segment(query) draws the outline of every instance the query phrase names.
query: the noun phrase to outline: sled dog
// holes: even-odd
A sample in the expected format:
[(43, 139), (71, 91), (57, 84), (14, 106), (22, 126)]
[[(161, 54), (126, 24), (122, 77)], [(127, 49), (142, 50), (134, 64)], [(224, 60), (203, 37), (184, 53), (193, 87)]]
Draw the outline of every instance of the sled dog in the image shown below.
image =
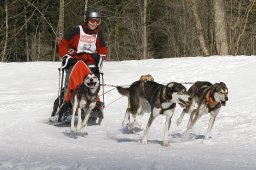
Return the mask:
[[(150, 81), (154, 81), (154, 79), (152, 75), (148, 74), (146, 75), (141, 75), (140, 79), (138, 80), (143, 82)], [(129, 90), (127, 89), (123, 90), (125, 89), (121, 87), (117, 87), (117, 89), (119, 92), (121, 94), (125, 96), (128, 96), (128, 92)], [(131, 125), (133, 125), (131, 124), (130, 123), (130, 116), (131, 116), (129, 113), (126, 113), (130, 115), (127, 115), (128, 117), (128, 122), (124, 123), (124, 121), (122, 126), (124, 127), (128, 124), (130, 124), (130, 126), (127, 127), (129, 128), (127, 129), (132, 130), (133, 133), (135, 133), (134, 130)], [(138, 126), (139, 128), (141, 125), (141, 117), (143, 116), (144, 112), (139, 113), (141, 114), (138, 114), (136, 118), (138, 123), (139, 123)], [(144, 109), (149, 108), (150, 108), (150, 107), (149, 103), (145, 100), (143, 102)], [(146, 111), (145, 112), (150, 112), (150, 110)], [(149, 105), (148, 106), (148, 107), (145, 106)]]
[[(215, 119), (219, 112), (221, 107), (226, 105), (226, 101), (228, 101), (228, 89), (225, 83), (221, 82), (219, 83), (211, 84), (210, 82), (204, 81), (197, 81), (189, 88), (188, 93), (192, 99), (192, 100), (191, 104), (185, 107), (177, 121), (177, 123), (178, 127), (181, 123), (185, 113), (190, 113), (190, 116), (187, 128), (187, 131), (193, 128), (193, 127), (200, 117), (204, 114), (210, 113), (211, 116), (209, 121), (208, 126), (207, 132), (205, 136), (205, 139), (209, 138), (209, 135), (213, 126)], [(197, 105), (196, 109), (193, 107)]]
[[(84, 78), (84, 79), (82, 84), (77, 87), (76, 90), (72, 90), (71, 93), (72, 114), (71, 123), (71, 131), (76, 131), (80, 130), (84, 127), (85, 133), (86, 131), (86, 127), (92, 110), (95, 106), (96, 104), (96, 100), (99, 90), (99, 81), (97, 77), (94, 74), (90, 73)], [(78, 119), (77, 127), (75, 129), (74, 123), (74, 119), (77, 111)], [(85, 117), (82, 123), (81, 113), (81, 109), (83, 109), (85, 113)]]
[[(123, 95), (128, 96), (128, 106), (123, 123), (122, 122), (123, 127), (128, 126), (129, 129), (133, 129), (133, 128), (141, 126), (141, 120), (137, 118), (144, 112), (151, 112), (144, 134), (141, 141), (142, 144), (147, 144), (149, 130), (152, 123), (155, 118), (160, 115), (166, 115), (166, 120), (164, 132), (163, 145), (165, 146), (169, 146), (168, 139), (168, 133), (170, 126), (172, 117), (177, 103), (184, 107), (188, 104), (190, 100), (190, 96), (187, 94), (186, 89), (181, 83), (171, 82), (166, 85), (164, 85), (151, 81), (135, 81), (129, 88), (117, 87), (118, 92)], [(132, 114), (135, 120), (133, 123), (129, 124), (129, 115)]]

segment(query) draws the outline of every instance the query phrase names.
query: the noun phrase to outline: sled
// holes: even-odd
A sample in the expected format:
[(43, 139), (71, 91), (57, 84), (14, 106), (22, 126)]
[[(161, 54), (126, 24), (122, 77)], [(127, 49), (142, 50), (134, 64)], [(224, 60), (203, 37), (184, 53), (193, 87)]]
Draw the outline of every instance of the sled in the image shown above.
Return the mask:
[[(63, 68), (59, 68), (60, 76), (59, 84), (60, 84), (58, 97), (55, 99), (53, 107), (52, 116), (56, 114), (57, 114), (62, 118), (54, 121), (50, 119), (49, 122), (50, 125), (59, 126), (70, 126), (72, 113), (72, 106), (70, 102), (70, 90), (75, 90), (77, 86), (81, 84), (83, 82), (83, 78), (88, 74), (92, 72), (93, 73), (99, 78), (100, 84), (103, 84), (104, 79), (103, 78), (103, 73), (100, 73), (98, 69), (96, 64), (88, 65), (86, 65), (83, 61), (79, 60), (74, 66), (70, 74), (69, 84), (68, 85), (66, 94), (64, 94), (64, 89), (63, 85), (65, 80), (64, 79), (64, 75), (66, 74), (67, 70), (66, 68), (62, 69)], [(103, 105), (101, 101), (96, 103), (96, 107), (92, 110), (90, 117), (88, 121), (88, 125), (100, 125), (104, 116), (103, 112), (104, 104), (104, 86), (103, 89)], [(82, 119), (84, 119), (85, 115), (84, 111), (82, 109)]]
[[(70, 108), (63, 114), (65, 114), (62, 119), (61, 121), (49, 121), (49, 125), (52, 125), (58, 127), (70, 127), (72, 112), (72, 108)], [(101, 113), (97, 110), (95, 108), (92, 112), (90, 117), (88, 121), (88, 126), (95, 125), (100, 125), (102, 121), (103, 117), (103, 113)], [(84, 114), (85, 114), (83, 110), (82, 111), (82, 121), (84, 118)], [(78, 120), (75, 120), (75, 124), (77, 121)]]

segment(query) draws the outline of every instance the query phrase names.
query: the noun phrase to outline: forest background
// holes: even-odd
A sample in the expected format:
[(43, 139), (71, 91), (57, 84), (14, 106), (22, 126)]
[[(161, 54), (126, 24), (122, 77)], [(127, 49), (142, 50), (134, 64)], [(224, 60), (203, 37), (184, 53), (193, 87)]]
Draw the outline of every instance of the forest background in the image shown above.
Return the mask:
[(93, 7), (99, 9), (104, 17), (100, 26), (106, 40), (109, 51), (108, 60), (113, 61), (136, 59), (181, 57), (196, 56), (225, 55), (255, 55), (256, 47), (256, 0), (164, 0), (160, 1), (156, 0), (0, 0), (0, 62), (43, 61), (59, 61), (57, 50), (57, 43), (69, 29), (83, 23), (85, 10), (88, 7)]

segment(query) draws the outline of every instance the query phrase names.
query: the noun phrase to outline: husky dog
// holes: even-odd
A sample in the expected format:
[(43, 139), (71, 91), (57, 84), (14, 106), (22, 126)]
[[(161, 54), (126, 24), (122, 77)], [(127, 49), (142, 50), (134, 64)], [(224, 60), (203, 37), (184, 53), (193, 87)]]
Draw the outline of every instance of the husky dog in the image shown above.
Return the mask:
[[(183, 117), (185, 113), (190, 113), (190, 116), (188, 124), (187, 131), (193, 128), (193, 127), (200, 117), (204, 114), (210, 113), (211, 115), (208, 125), (207, 134), (206, 132), (205, 139), (209, 138), (209, 135), (213, 126), (215, 119), (219, 112), (221, 107), (226, 105), (226, 101), (228, 101), (228, 90), (227, 86), (223, 82), (212, 84), (210, 82), (204, 81), (197, 81), (189, 88), (188, 93), (192, 99), (192, 100), (191, 104), (186, 107), (185, 107), (177, 121), (177, 125), (179, 126), (181, 124)], [(193, 107), (197, 105), (197, 109)]]
[[(95, 106), (96, 104), (96, 100), (99, 90), (99, 81), (97, 77), (94, 74), (90, 73), (86, 76), (85, 77), (83, 82), (81, 85), (77, 87), (75, 91), (73, 89), (71, 92), (71, 98), (72, 108), (71, 129), (73, 131), (80, 130), (84, 127), (86, 133), (86, 127), (92, 110)], [(77, 111), (78, 119), (77, 127), (75, 129), (74, 122), (74, 118)], [(83, 109), (85, 113), (85, 117), (82, 123), (81, 113), (81, 109)]]
[[(135, 133), (133, 128), (132, 127), (132, 126), (136, 127), (135, 124), (137, 123), (138, 123), (137, 126), (138, 127), (142, 126), (141, 125), (141, 117), (142, 117), (145, 111), (146, 112), (150, 112), (150, 107), (149, 103), (145, 100), (144, 100), (142, 105), (144, 106), (144, 111), (140, 112), (141, 113), (136, 116), (137, 121), (135, 122), (134, 123), (134, 124), (130, 124), (130, 113), (126, 113), (129, 114), (129, 115), (126, 116), (128, 116), (128, 122), (123, 122), (123, 125), (121, 126), (125, 127), (128, 123), (129, 124), (128, 128), (130, 131), (131, 129), (133, 133)], [(143, 82), (150, 81), (154, 81), (154, 79), (152, 75), (148, 74), (146, 75), (141, 75), (140, 79), (138, 80)], [(128, 89), (129, 88), (125, 89), (121, 87), (117, 87), (117, 91), (118, 90), (120, 94), (127, 96), (128, 96)], [(145, 110), (147, 108), (149, 108), (149, 110)]]
[[(176, 104), (177, 103), (185, 107), (190, 101), (190, 96), (187, 94), (186, 89), (181, 83), (171, 82), (166, 85), (159, 84), (155, 82), (151, 81), (135, 81), (129, 88), (117, 87), (118, 92), (123, 95), (128, 96), (128, 106), (123, 123), (123, 127), (128, 126), (131, 130), (135, 127), (140, 127), (141, 125), (140, 118), (138, 122), (137, 117), (144, 112), (151, 112), (151, 114), (143, 136), (141, 140), (142, 144), (147, 144), (149, 130), (152, 123), (155, 118), (160, 115), (166, 115), (166, 120), (164, 132), (163, 145), (165, 146), (169, 146), (168, 139), (168, 133)], [(129, 124), (129, 120), (128, 118), (131, 113), (135, 119), (134, 123)]]

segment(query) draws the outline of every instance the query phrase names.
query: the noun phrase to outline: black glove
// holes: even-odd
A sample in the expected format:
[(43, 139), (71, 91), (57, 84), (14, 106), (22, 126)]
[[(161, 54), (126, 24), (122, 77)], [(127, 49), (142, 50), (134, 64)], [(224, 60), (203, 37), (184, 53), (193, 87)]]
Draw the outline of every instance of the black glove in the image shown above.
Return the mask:
[(62, 62), (62, 69), (67, 69), (71, 66), (75, 65), (75, 64), (77, 61), (71, 56), (67, 54), (64, 56), (63, 55)]
[(91, 55), (94, 59), (96, 63), (96, 65), (99, 63), (100, 59), (100, 55), (97, 53), (92, 53)]
[(100, 74), (101, 72), (102, 74), (102, 69), (103, 63), (102, 56), (101, 58), (100, 54), (96, 53), (92, 53), (91, 55), (94, 59), (96, 64), (95, 64)]

